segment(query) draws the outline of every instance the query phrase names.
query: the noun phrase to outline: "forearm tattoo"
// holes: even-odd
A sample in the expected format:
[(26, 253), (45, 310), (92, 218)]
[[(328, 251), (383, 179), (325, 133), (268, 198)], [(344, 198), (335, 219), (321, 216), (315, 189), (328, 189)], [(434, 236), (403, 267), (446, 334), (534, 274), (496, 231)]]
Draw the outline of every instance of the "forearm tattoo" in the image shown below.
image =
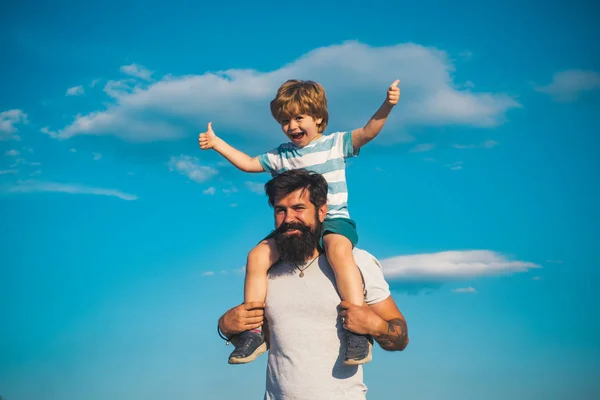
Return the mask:
[(407, 325), (404, 319), (397, 318), (392, 320), (388, 321), (388, 333), (381, 335), (376, 339), (382, 348), (386, 350), (404, 350), (408, 343)]

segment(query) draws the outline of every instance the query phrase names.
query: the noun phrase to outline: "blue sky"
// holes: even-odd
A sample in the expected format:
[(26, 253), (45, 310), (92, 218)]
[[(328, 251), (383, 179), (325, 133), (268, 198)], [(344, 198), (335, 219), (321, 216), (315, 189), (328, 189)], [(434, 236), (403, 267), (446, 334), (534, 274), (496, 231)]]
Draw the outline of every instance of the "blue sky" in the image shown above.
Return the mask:
[(314, 79), (326, 86), (330, 107), (329, 132), (358, 128), (377, 109), (390, 82), (400, 78), (402, 96), (382, 134), (349, 164), (350, 211), (358, 226), (361, 246), (381, 259), (394, 296), (410, 325), (411, 343), (404, 353), (386, 353), (378, 349), (364, 372), (370, 399), (590, 399), (599, 397), (600, 324), (598, 302), (600, 217), (599, 164), (600, 59), (593, 38), (600, 37), (599, 7), (587, 1), (540, 3), (505, 1), (347, 3), (340, 5), (229, 2), (206, 5), (183, 2), (61, 1), (57, 5), (2, 3), (0, 54), (0, 235), (0, 395), (9, 400), (133, 399), (138, 398), (217, 399), (262, 398), (266, 356), (251, 365), (232, 367), (225, 363), (229, 350), (214, 332), (218, 315), (242, 300), (243, 265), (248, 249), (272, 227), (272, 214), (260, 189), (269, 176), (244, 174), (227, 165), (215, 154), (198, 150), (196, 138), (210, 120), (219, 135), (253, 156), (285, 140), (267, 106), (279, 84), (289, 78)]

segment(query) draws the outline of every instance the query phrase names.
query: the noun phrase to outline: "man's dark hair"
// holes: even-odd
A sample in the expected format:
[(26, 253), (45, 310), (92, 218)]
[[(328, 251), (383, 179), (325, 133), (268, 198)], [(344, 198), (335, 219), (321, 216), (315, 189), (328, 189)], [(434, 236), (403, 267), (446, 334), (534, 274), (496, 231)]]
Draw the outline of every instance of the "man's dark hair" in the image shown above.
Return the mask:
[(310, 172), (303, 170), (297, 169), (287, 171), (273, 178), (265, 184), (265, 190), (269, 200), (269, 204), (273, 207), (276, 198), (280, 198), (300, 189), (309, 191), (310, 202), (317, 208), (326, 204), (327, 200), (327, 196), (328, 186), (326, 181), (321, 174)]

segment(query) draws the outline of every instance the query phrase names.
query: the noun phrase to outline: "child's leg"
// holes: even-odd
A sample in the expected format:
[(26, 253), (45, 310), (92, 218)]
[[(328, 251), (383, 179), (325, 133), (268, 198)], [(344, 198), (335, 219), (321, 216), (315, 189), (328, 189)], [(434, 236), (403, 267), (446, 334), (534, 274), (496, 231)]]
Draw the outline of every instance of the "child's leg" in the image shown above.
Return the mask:
[(267, 287), (267, 273), (270, 267), (280, 258), (275, 245), (273, 238), (263, 240), (254, 248), (250, 252), (247, 257), (246, 272), (244, 288), (244, 303), (257, 302), (264, 302), (266, 297)]
[(354, 260), (352, 251), (353, 247), (349, 239), (340, 234), (330, 233), (323, 236), (323, 242), (328, 260), (335, 274), (337, 287), (342, 299), (356, 305), (363, 305), (364, 299), (363, 283), (361, 274)]
[[(270, 267), (278, 260), (279, 256), (273, 239), (265, 239), (248, 253), (244, 289), (244, 303), (257, 302), (264, 302), (266, 298), (267, 288), (267, 273)], [(267, 344), (262, 333), (262, 326), (258, 328), (242, 332), (239, 336), (235, 348), (229, 357), (229, 364), (241, 364), (250, 362), (254, 360), (261, 354), (267, 350)]]

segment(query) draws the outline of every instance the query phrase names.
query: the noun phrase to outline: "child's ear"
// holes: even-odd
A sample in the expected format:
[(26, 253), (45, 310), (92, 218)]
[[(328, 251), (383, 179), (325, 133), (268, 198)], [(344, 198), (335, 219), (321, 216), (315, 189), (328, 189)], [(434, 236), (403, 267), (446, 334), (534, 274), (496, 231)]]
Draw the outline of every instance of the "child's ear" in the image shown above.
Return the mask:
[(315, 121), (317, 125), (321, 125), (323, 121), (323, 118), (321, 117), (317, 117), (315, 120)]

